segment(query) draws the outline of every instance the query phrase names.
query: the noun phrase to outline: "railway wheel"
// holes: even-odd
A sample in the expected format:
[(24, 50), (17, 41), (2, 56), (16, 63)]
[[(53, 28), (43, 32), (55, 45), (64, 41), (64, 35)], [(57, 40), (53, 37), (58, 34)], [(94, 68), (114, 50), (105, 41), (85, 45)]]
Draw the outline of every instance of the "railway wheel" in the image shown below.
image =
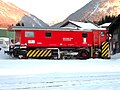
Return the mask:
[(79, 59), (88, 59), (89, 57), (89, 52), (87, 50), (83, 49), (79, 51), (77, 57)]
[(16, 50), (13, 51), (13, 55), (15, 58), (19, 58), (17, 57), (19, 56)]

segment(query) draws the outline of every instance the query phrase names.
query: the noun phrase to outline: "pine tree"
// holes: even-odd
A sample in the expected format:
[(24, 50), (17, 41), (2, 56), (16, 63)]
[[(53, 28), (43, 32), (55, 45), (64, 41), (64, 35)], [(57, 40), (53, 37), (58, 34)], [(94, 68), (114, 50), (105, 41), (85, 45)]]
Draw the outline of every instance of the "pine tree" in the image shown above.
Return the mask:
[(102, 19), (96, 24), (100, 25), (106, 23), (112, 22), (116, 17), (114, 16), (104, 16), (106, 17), (102, 17)]
[(23, 22), (19, 22), (15, 25), (18, 26), (24, 26), (24, 23)]
[(17, 23), (16, 26), (21, 26), (20, 23)]

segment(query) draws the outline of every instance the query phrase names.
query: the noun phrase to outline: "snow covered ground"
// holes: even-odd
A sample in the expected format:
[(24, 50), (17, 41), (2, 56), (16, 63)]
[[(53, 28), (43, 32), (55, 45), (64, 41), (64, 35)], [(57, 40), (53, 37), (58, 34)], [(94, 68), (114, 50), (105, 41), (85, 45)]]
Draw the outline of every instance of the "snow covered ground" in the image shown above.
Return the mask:
[(22, 60), (12, 58), (6, 54), (5, 55), (3, 51), (4, 50), (0, 51), (0, 90), (120, 90), (120, 54), (115, 54), (117, 55), (112, 56), (112, 59), (97, 59), (79, 60), (42, 60), (30, 59), (26, 60), (22, 59)]

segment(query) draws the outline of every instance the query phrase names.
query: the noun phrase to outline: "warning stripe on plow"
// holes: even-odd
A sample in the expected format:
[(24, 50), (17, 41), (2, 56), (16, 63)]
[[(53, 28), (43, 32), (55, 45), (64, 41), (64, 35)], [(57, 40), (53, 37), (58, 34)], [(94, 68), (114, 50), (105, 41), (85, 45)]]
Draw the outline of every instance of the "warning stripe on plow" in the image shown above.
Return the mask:
[(48, 49), (43, 49), (45, 50), (29, 50), (27, 53), (27, 57), (34, 58), (48, 58), (52, 56), (52, 50)]
[(109, 43), (107, 42), (103, 42), (102, 45), (102, 57), (108, 57), (109, 51)]

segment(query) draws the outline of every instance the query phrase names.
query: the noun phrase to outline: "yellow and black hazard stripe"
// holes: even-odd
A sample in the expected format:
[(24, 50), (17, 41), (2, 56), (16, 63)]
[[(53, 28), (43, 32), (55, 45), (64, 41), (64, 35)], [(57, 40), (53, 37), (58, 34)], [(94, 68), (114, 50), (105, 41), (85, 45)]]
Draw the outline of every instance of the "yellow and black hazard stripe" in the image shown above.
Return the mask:
[(108, 57), (109, 55), (109, 43), (107, 42), (103, 42), (102, 45), (102, 57)]
[(43, 50), (39, 49), (41, 50), (29, 50), (27, 53), (27, 57), (30, 58), (48, 58), (52, 56), (52, 50), (50, 49), (41, 49)]

